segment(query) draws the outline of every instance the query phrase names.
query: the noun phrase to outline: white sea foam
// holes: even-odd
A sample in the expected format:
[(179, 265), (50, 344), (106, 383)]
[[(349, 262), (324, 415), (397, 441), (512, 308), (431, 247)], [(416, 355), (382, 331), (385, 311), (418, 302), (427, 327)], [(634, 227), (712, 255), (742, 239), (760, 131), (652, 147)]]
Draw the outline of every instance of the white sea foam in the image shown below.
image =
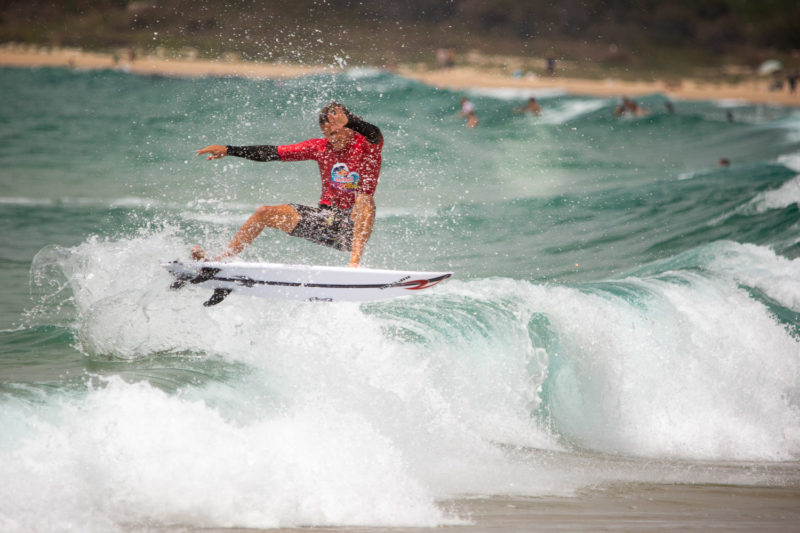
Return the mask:
[(800, 175), (799, 175), (786, 182), (780, 188), (758, 193), (744, 208), (746, 212), (752, 210), (758, 213), (774, 209), (782, 209), (793, 204), (800, 204)]
[(800, 259), (790, 259), (779, 256), (773, 251), (761, 246), (728, 242), (721, 242), (709, 247), (712, 258), (708, 261), (707, 268), (718, 274), (729, 276), (738, 283), (759, 289), (786, 308), (800, 313)]
[[(564, 288), (551, 288), (487, 281), (441, 287), (440, 293), (464, 302), (468, 313), (449, 307), (447, 324), (390, 314), (379, 320), (354, 305), (319, 306), (304, 304), (291, 305), (259, 299), (233, 298), (232, 304), (198, 312), (206, 291), (194, 288), (179, 292), (167, 291), (168, 276), (158, 264), (165, 252), (181, 245), (169, 233), (121, 242), (90, 241), (58, 258), (71, 284), (79, 317), (77, 328), (79, 343), (87, 354), (132, 358), (167, 352), (213, 353), (286, 376), (298, 381), (290, 391), (327, 390), (330, 397), (338, 396), (341, 383), (366, 388), (356, 403), (375, 403), (368, 389), (391, 391), (391, 397), (414, 398), (430, 391), (448, 389), (446, 404), (451, 412), (458, 403), (457, 420), (470, 420), (471, 430), (489, 439), (541, 447), (553, 446), (544, 432), (528, 425), (527, 413), (541, 402), (537, 391), (552, 354), (529, 340), (528, 315), (543, 312), (558, 333), (562, 359), (569, 353), (579, 362), (589, 357), (594, 365), (633, 364), (642, 375), (621, 372), (616, 376), (589, 375), (609, 387), (605, 379), (644, 379), (634, 389), (652, 390), (647, 366), (675, 365), (674, 371), (665, 375), (664, 396), (684, 379), (694, 379), (695, 393), (701, 396), (716, 372), (730, 390), (745, 386), (738, 372), (773, 358), (765, 373), (796, 363), (798, 345), (763, 305), (753, 300), (740, 284), (758, 288), (789, 309), (800, 310), (800, 293), (794, 281), (800, 276), (800, 264), (753, 245), (720, 244), (707, 250), (706, 266), (717, 278), (682, 273), (677, 280), (633, 280), (636, 301)], [(665, 442), (639, 449), (635, 439), (622, 446), (624, 453), (720, 458), (780, 458), (795, 453), (790, 443), (776, 434), (771, 446), (752, 446), (723, 433), (687, 441), (685, 451), (665, 432)], [(386, 336), (387, 331), (424, 337), (428, 350)], [(789, 385), (780, 381), (793, 373), (760, 378), (774, 393)], [(587, 414), (573, 413), (563, 423), (579, 427)], [(430, 396), (418, 409), (428, 409), (444, 399)], [(680, 393), (664, 405), (667, 410), (685, 401)], [(639, 421), (635, 427), (650, 435), (657, 429)], [(414, 369), (406, 382), (399, 377), (397, 368)], [(331, 315), (341, 316), (354, 336), (343, 334), (342, 322)], [(776, 425), (761, 429), (765, 435), (780, 431)], [(719, 406), (720, 412), (736, 419), (736, 413)], [(716, 410), (718, 406), (700, 403), (698, 409)], [(497, 397), (499, 384), (511, 395)], [(790, 416), (776, 407), (775, 417)], [(498, 353), (506, 359), (494, 367)], [(766, 414), (744, 410), (743, 416)], [(614, 410), (605, 415), (609, 418), (621, 415)], [(509, 301), (497, 308), (493, 301)], [(503, 413), (514, 414), (501, 423)], [(448, 382), (438, 384), (443, 372)], [(688, 420), (704, 426), (688, 414)], [(767, 399), (771, 390), (760, 392)]]
[(794, 154), (785, 154), (778, 157), (778, 162), (782, 164), (786, 167), (796, 172), (800, 172), (800, 153), (796, 153)]
[[(11, 516), (18, 530), (48, 530), (50, 524), (92, 531), (116, 530), (122, 524), (160, 523), (204, 527), (273, 527), (315, 525), (433, 526), (461, 521), (436, 506), (437, 499), (463, 493), (494, 492), (566, 493), (582, 483), (557, 481), (564, 476), (544, 473), (508, 460), (493, 440), (558, 450), (551, 436), (529, 423), (529, 410), (536, 402), (536, 387), (530, 387), (528, 369), (542, 354), (531, 348), (524, 320), (505, 334), (483, 339), (483, 326), (473, 319), (465, 336), (448, 341), (471, 315), (463, 312), (461, 325), (435, 320), (432, 330), (425, 316), (410, 318), (405, 313), (373, 316), (353, 304), (323, 306), (231, 297), (230, 304), (207, 310), (199, 305), (207, 294), (200, 289), (168, 292), (169, 278), (158, 265), (158, 256), (180, 244), (170, 234), (115, 242), (93, 239), (73, 249), (45, 249), (34, 264), (34, 276), (58, 263), (72, 289), (78, 344), (87, 356), (138, 359), (179, 352), (204, 354), (245, 365), (249, 374), (236, 383), (216, 382), (169, 395), (145, 383), (130, 384), (116, 378), (44, 406), (4, 410), (0, 424), (13, 428), (0, 445), (0, 475), (13, 482), (0, 487), (0, 515)], [(425, 345), (402, 340), (408, 335), (424, 335), (439, 348), (431, 355)], [(516, 346), (496, 365), (491, 355), (509, 348)]]
[(350, 79), (355, 80), (359, 80), (377, 77), (383, 73), (382, 69), (371, 67), (352, 67), (354, 68), (349, 68), (344, 71), (345, 76)]
[(423, 218), (436, 216), (437, 212), (436, 209), (429, 208), (409, 207), (387, 207), (385, 208), (381, 208), (376, 214), (376, 218), (380, 219), (398, 217), (414, 217)]
[(590, 100), (570, 100), (562, 102), (557, 106), (553, 106), (543, 111), (540, 119), (542, 123), (553, 124), (562, 124), (579, 117), (596, 111), (608, 105), (608, 101), (603, 99), (592, 99)]
[(183, 213), (183, 220), (192, 221), (222, 225), (241, 225), (246, 220), (248, 215), (244, 214), (224, 214), (192, 212)]
[[(745, 273), (767, 291), (780, 292), (797, 268), (757, 249), (731, 249), (749, 259), (726, 262), (724, 250), (711, 251), (710, 277), (687, 273), (606, 285), (604, 290), (541, 286), (510, 279), (450, 281), (428, 296), (373, 305), (285, 303), (233, 295), (217, 308), (202, 308), (207, 291), (194, 287), (169, 292), (169, 278), (157, 263), (182, 243), (168, 231), (120, 241), (90, 240), (73, 249), (46, 249), (34, 264), (34, 277), (57, 263), (70, 285), (75, 307), (74, 326), (79, 348), (90, 358), (148, 359), (186, 353), (246, 369), (166, 393), (146, 383), (127, 383), (118, 378), (95, 380), (96, 385), (28, 403), (13, 399), (0, 413), (0, 477), (0, 512), (11, 531), (52, 530), (52, 524), (90, 531), (111, 531), (143, 523), (195, 527), (277, 527), (359, 525), (431, 527), (460, 521), (435, 503), (465, 494), (568, 495), (581, 488), (616, 481), (759, 483), (761, 474), (720, 469), (692, 470), (657, 462), (593, 462), (567, 451), (564, 442), (605, 453), (661, 459), (764, 460), (796, 459), (800, 454), (800, 419), (789, 398), (797, 397), (798, 342), (741, 285)], [(732, 276), (731, 264), (746, 265)], [(781, 271), (787, 279), (769, 283)], [(532, 412), (548, 413), (540, 422)]]
[(0, 468), (4, 481), (0, 494), (0, 515), (14, 517), (10, 530), (39, 531), (74, 529), (85, 531), (118, 530), (121, 524), (143, 524), (154, 521), (164, 524), (228, 527), (276, 527), (306, 524), (434, 525), (448, 521), (435, 506), (424, 488), (409, 478), (402, 456), (387, 439), (356, 414), (339, 412), (329, 406), (300, 407), (284, 414), (268, 414), (240, 423), (228, 419), (202, 401), (170, 396), (144, 383), (128, 384), (114, 377), (107, 384), (27, 419), (16, 461), (7, 450), (0, 451)]
[(56, 204), (52, 199), (46, 198), (15, 197), (0, 197), (0, 204), (11, 205), (38, 206), (48, 206)]
[(81, 197), (36, 198), (28, 197), (0, 197), (0, 204), (35, 206), (52, 206), (56, 205), (86, 207), (125, 208), (132, 208), (141, 207), (146, 208), (167, 206), (163, 202), (154, 199), (133, 197), (113, 198), (109, 199), (103, 198)]
[(670, 280), (630, 280), (626, 293), (639, 293), (639, 301), (602, 294), (582, 294), (569, 289), (557, 289), (542, 298), (542, 311), (548, 316), (559, 339), (560, 365), (552, 369), (551, 410), (560, 432), (581, 445), (611, 453), (659, 457), (686, 457), (716, 460), (796, 460), (800, 451), (800, 415), (792, 403), (797, 397), (799, 343), (773, 317), (770, 311), (751, 297), (733, 281), (709, 279), (695, 274), (682, 274)]
[(130, 197), (121, 198), (112, 200), (109, 205), (113, 208), (136, 208), (140, 207), (145, 208), (153, 208), (161, 205), (161, 202), (150, 198)]
[(509, 101), (517, 101), (526, 100), (531, 97), (540, 98), (552, 98), (565, 95), (567, 93), (563, 89), (557, 88), (524, 89), (514, 88), (470, 88), (467, 93), (476, 96), (482, 96)]

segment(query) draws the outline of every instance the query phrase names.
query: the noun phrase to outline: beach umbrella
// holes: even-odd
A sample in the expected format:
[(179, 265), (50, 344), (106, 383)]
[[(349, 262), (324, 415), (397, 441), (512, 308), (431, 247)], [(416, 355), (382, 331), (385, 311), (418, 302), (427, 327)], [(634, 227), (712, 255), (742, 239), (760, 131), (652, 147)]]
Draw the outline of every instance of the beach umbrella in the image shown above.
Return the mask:
[(777, 60), (766, 60), (759, 66), (758, 71), (759, 75), (768, 75), (781, 70), (782, 68), (782, 63)]

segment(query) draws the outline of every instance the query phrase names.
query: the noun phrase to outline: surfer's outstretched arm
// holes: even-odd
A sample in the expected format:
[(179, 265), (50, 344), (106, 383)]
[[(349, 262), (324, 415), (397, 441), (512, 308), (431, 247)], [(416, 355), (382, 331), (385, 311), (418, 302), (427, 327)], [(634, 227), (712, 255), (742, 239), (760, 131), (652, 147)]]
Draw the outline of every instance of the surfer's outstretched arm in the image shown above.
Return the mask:
[(197, 155), (209, 154), (207, 160), (218, 159), (230, 155), (263, 162), (272, 161), (279, 161), (280, 157), (278, 153), (277, 146), (273, 145), (245, 146), (215, 145), (211, 145), (197, 151)]
[(373, 228), (375, 217), (375, 203), (372, 195), (361, 195), (357, 196), (351, 216), (354, 222), (353, 231), (353, 242), (349, 267), (358, 267), (364, 247), (370, 236)]

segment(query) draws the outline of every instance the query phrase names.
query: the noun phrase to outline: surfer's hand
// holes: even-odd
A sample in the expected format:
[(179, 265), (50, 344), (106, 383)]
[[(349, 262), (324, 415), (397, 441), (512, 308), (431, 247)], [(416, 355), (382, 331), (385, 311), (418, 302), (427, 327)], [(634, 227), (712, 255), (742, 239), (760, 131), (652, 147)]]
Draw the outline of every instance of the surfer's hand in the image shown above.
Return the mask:
[(227, 147), (220, 145), (211, 145), (204, 148), (196, 151), (198, 156), (205, 154), (209, 154), (206, 160), (218, 159), (223, 157), (227, 155)]

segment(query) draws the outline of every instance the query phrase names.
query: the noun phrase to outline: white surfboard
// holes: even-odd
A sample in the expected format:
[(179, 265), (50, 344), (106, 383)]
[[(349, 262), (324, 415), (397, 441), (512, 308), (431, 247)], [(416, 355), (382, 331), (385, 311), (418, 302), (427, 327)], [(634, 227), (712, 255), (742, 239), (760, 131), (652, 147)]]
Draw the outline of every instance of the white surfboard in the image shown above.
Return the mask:
[(451, 272), (430, 272), (387, 270), (363, 268), (236, 262), (175, 262), (162, 264), (176, 279), (170, 288), (177, 289), (192, 284), (215, 290), (213, 294), (203, 305), (210, 306), (219, 303), (232, 292), (269, 298), (314, 301), (372, 301), (416, 294), (437, 284), (452, 276)]

